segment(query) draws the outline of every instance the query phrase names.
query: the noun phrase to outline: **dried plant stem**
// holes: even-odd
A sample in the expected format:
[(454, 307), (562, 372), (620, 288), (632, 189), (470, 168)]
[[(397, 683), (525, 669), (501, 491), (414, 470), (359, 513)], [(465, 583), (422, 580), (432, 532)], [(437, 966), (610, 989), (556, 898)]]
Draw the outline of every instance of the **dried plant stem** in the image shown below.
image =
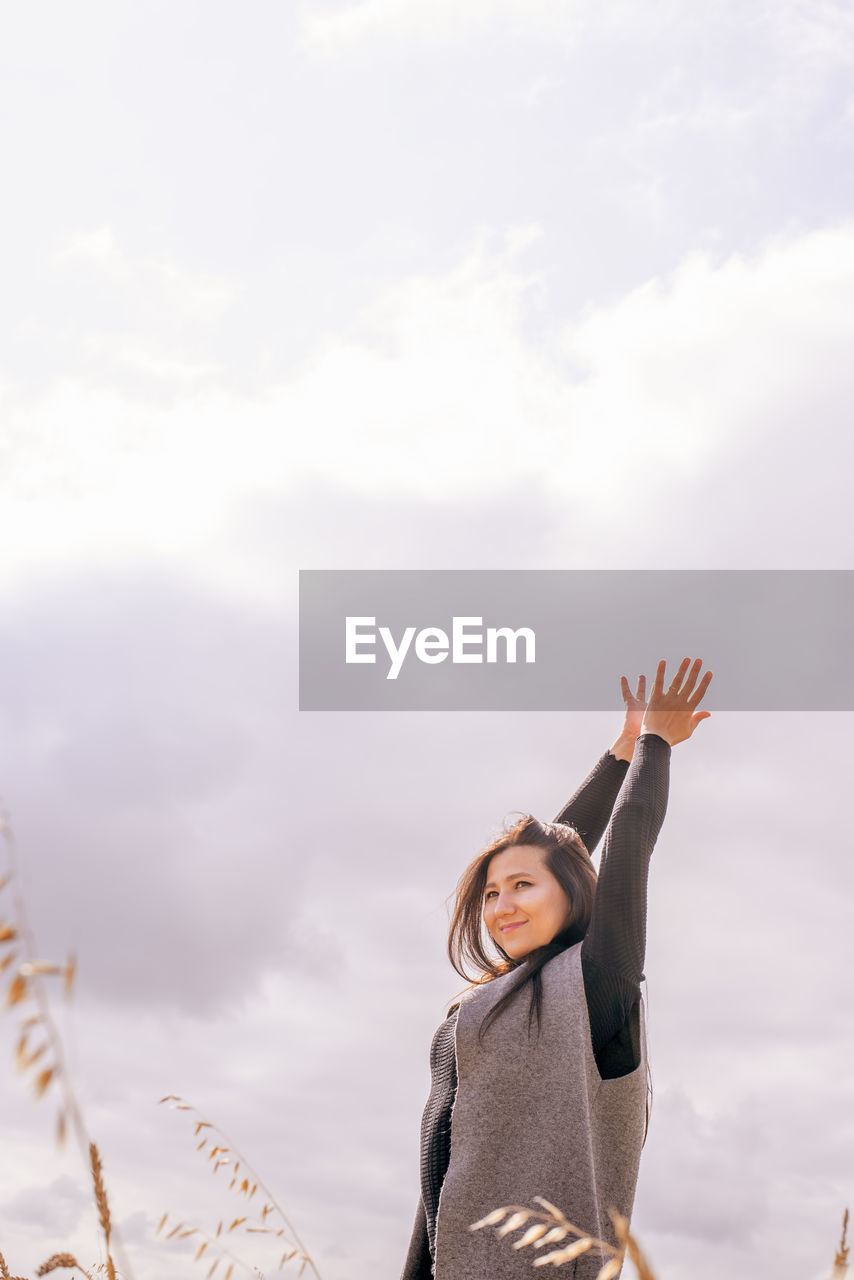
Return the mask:
[(65, 1253), (50, 1256), (36, 1271), (36, 1277), (42, 1277), (58, 1269), (78, 1269), (89, 1280), (93, 1280), (91, 1273), (85, 1269), (73, 1255)]
[[(205, 1243), (205, 1248), (210, 1247), (216, 1251), (220, 1260), (226, 1259), (234, 1266), (238, 1266), (251, 1273), (257, 1273), (257, 1268), (223, 1246), (223, 1236), (211, 1235), (183, 1221), (175, 1225), (164, 1238), (168, 1239), (174, 1235), (180, 1240), (194, 1236)], [(158, 1228), (158, 1234), (165, 1223), (165, 1217)], [(201, 1256), (197, 1250), (197, 1258)]]
[(846, 1206), (843, 1217), (842, 1233), (839, 1246), (834, 1261), (834, 1267), (830, 1280), (846, 1280), (849, 1264), (848, 1265), (849, 1247), (846, 1242), (849, 1217), (849, 1211)]
[(291, 1235), (294, 1243), (310, 1268), (317, 1280), (322, 1279), (315, 1263), (299, 1236), (295, 1228), (270, 1189), (239, 1149), (233, 1143), (230, 1137), (218, 1126), (203, 1118), (197, 1109), (183, 1099), (175, 1095), (170, 1095), (161, 1102), (170, 1101), (176, 1103), (176, 1109), (192, 1111), (198, 1117), (201, 1124), (218, 1134), (224, 1141), (229, 1153), (235, 1157), (242, 1167), (250, 1176), (252, 1181), (264, 1195)]
[(624, 1252), (628, 1254), (637, 1271), (639, 1280), (656, 1280), (652, 1269), (634, 1237), (630, 1232), (628, 1220), (615, 1210), (609, 1210), (609, 1214), (612, 1220), (618, 1240)]
[[(63, 1121), (70, 1121), (83, 1160), (89, 1166), (91, 1142), (72, 1083), (61, 1036), (54, 1020), (40, 967), (36, 960), (37, 952), (33, 933), (29, 924), (21, 884), (20, 870), (15, 839), (9, 816), (4, 806), (0, 806), (0, 833), (5, 841), (14, 901), (17, 931), (25, 957), (24, 963), (29, 965), (27, 984), (36, 1006), (52, 1059), (51, 1075), (44, 1073), (45, 1087), (53, 1079), (58, 1080), (63, 1096), (62, 1111)], [(122, 1270), (127, 1280), (133, 1280), (132, 1271), (124, 1254), (117, 1231), (113, 1230), (112, 1234)], [(108, 1269), (112, 1266), (108, 1253)], [(112, 1269), (110, 1280), (116, 1274)]]
[[(491, 1212), (468, 1228), (473, 1232), (488, 1227), (497, 1227), (497, 1235), (502, 1238), (527, 1226), (523, 1235), (513, 1243), (513, 1248), (518, 1250), (532, 1245), (537, 1249), (554, 1244), (560, 1247), (537, 1258), (532, 1265), (539, 1267), (546, 1265), (561, 1266), (593, 1250), (599, 1250), (606, 1259), (598, 1273), (597, 1280), (610, 1280), (618, 1275), (627, 1253), (636, 1268), (640, 1280), (655, 1280), (653, 1273), (630, 1232), (628, 1221), (615, 1211), (609, 1211), (619, 1243), (618, 1247), (594, 1237), (569, 1222), (561, 1210), (543, 1197), (537, 1196), (533, 1198), (545, 1212), (518, 1205), (505, 1206)], [(576, 1242), (566, 1245), (561, 1243), (569, 1235), (577, 1236)]]
[(512, 1230), (518, 1229), (526, 1222), (541, 1222), (551, 1227), (563, 1230), (564, 1234), (571, 1234), (589, 1241), (591, 1247), (601, 1248), (604, 1252), (614, 1257), (623, 1257), (623, 1249), (591, 1236), (584, 1230), (568, 1222), (560, 1210), (541, 1197), (533, 1197), (544, 1206), (545, 1212), (533, 1210), (526, 1206), (512, 1205), (497, 1209), (478, 1222), (471, 1225), (470, 1230), (479, 1230), (486, 1226), (496, 1226), (507, 1218), (500, 1234), (509, 1234), (509, 1220), (513, 1219), (515, 1224)]
[(90, 1142), (89, 1153), (95, 1193), (96, 1205), (98, 1209), (99, 1221), (105, 1238), (106, 1254), (106, 1263), (109, 1280), (116, 1280), (114, 1264), (110, 1252), (110, 1243), (112, 1226), (108, 1200), (104, 1183), (102, 1166), (97, 1146)]
[[(87, 1159), (88, 1138), (80, 1109), (72, 1088), (62, 1040), (53, 1018), (43, 982), (37, 980), (40, 976), (36, 971), (28, 979), (29, 988), (39, 1012), (40, 1021), (44, 1028), (55, 1067), (55, 1074), (62, 1088), (65, 1112), (73, 1127), (83, 1156)], [(8, 814), (0, 810), (0, 828), (6, 844), (8, 861), (10, 868), (18, 934), (28, 961), (34, 967), (36, 951), (33, 935), (28, 920), (21, 885), (21, 879), (14, 834), (10, 824)]]
[(9, 1271), (2, 1252), (0, 1252), (0, 1277), (3, 1280), (25, 1280), (25, 1277), (12, 1276)]

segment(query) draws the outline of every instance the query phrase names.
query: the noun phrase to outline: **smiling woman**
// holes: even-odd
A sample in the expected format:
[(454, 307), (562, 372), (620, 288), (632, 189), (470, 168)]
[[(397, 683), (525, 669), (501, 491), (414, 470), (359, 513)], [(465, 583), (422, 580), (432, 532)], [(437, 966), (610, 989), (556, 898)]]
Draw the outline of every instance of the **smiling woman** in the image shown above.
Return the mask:
[(548, 866), (545, 851), (534, 845), (518, 844), (492, 856), (489, 866), (489, 877), (484, 894), (483, 921), (494, 942), (511, 958), (525, 957), (530, 950), (547, 945), (570, 924), (573, 914), (573, 899), (567, 895), (557, 876)]
[[(641, 676), (635, 696), (622, 678), (626, 717), (619, 737), (552, 824), (526, 815), (474, 859), (459, 882), (449, 938), (449, 955), (458, 972), (473, 982), (436, 1032), (431, 1051), (432, 1086), (421, 1129), (421, 1195), (402, 1280), (515, 1280), (529, 1274), (530, 1262), (486, 1232), (471, 1233), (472, 1223), (504, 1204), (527, 1204), (540, 1195), (562, 1208), (571, 1222), (598, 1239), (617, 1245), (608, 1207), (630, 1220), (645, 1129), (647, 1070), (642, 993), (648, 863), (666, 811), (671, 746), (688, 738), (708, 712), (696, 710), (712, 678), (709, 671), (698, 681), (702, 661), (685, 659), (666, 692), (661, 661), (648, 706)], [(573, 1261), (572, 1280), (593, 1280), (606, 1260), (602, 1250), (593, 1248)], [(606, 837), (598, 880), (589, 855), (604, 833)]]
[[(491, 939), (508, 959), (520, 959), (539, 947), (547, 945), (560, 934), (581, 940), (593, 906), (596, 878), (588, 851), (577, 831), (566, 823), (544, 824), (526, 815), (504, 836), (479, 856), (472, 868), (477, 886), (465, 886), (460, 895), (463, 900), (483, 901), (482, 918)], [(482, 888), (480, 882), (488, 877)]]

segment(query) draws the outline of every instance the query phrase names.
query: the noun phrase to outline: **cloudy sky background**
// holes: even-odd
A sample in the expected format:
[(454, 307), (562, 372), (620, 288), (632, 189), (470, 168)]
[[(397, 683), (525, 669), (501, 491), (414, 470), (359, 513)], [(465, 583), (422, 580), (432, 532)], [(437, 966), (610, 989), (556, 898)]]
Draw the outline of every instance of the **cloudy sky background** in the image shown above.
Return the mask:
[[(579, 0), (374, 0), (286, 5), (45, 1), (9, 12), (0, 49), (4, 190), (0, 316), (0, 638), (0, 788), (18, 836), (26, 897), (43, 959), (80, 958), (75, 1004), (63, 1025), (89, 1126), (101, 1147), (115, 1214), (138, 1280), (205, 1275), (190, 1253), (156, 1244), (152, 1232), (165, 1210), (205, 1227), (238, 1211), (195, 1153), (188, 1119), (155, 1104), (164, 1093), (182, 1093), (227, 1130), (276, 1190), (328, 1280), (398, 1275), (417, 1197), (417, 1140), (430, 1037), (459, 981), (444, 959), (445, 901), (464, 865), (512, 809), (552, 816), (617, 733), (620, 712), (597, 714), (298, 714), (296, 579), (299, 568), (850, 568), (854, 292), (854, 15), (832, 0), (593, 5)], [(662, 1279), (824, 1280), (854, 1183), (850, 937), (854, 882), (847, 815), (852, 714), (718, 714), (674, 752), (670, 812), (652, 864), (647, 972), (655, 1104), (633, 1222)], [(27, 1274), (58, 1248), (98, 1259), (97, 1223), (77, 1151), (54, 1150), (55, 1097), (36, 1103), (10, 1067), (1, 1095), (0, 1244), (13, 1273)], [(0, 1049), (9, 1061), (18, 1019), (5, 1013)], [(638, 653), (649, 675), (660, 653)]]

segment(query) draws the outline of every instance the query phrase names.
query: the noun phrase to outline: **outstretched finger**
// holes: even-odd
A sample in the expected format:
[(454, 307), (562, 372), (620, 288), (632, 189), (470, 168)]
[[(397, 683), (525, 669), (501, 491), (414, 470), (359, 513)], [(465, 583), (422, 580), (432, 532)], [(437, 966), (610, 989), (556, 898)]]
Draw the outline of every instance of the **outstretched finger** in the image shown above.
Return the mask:
[(684, 697), (690, 695), (696, 683), (699, 672), (702, 666), (702, 659), (696, 658), (691, 666), (687, 681), (681, 690), (681, 693)]
[[(712, 671), (707, 671), (704, 675), (699, 685), (693, 694), (688, 700), (688, 706), (692, 709), (697, 706), (702, 699), (713, 677)], [(706, 712), (702, 715), (706, 716), (712, 713)]]
[(632, 698), (632, 688), (625, 676), (620, 676), (620, 691), (623, 696), (623, 701), (628, 705)]
[(680, 665), (667, 692), (673, 694), (679, 693), (681, 682), (691, 662), (690, 658), (685, 658)]
[(645, 701), (646, 691), (646, 676), (642, 674), (638, 676), (637, 689), (635, 696), (638, 701), (643, 702)]
[(657, 698), (661, 696), (663, 692), (664, 675), (666, 667), (666, 660), (660, 660), (657, 669), (653, 687), (652, 697)]

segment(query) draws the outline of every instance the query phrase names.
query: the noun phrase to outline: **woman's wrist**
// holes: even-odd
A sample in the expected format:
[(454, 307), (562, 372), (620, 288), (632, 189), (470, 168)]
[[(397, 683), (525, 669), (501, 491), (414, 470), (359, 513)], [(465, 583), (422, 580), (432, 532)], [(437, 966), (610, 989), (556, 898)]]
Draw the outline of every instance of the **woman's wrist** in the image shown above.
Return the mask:
[(673, 744), (666, 732), (663, 731), (662, 728), (654, 728), (648, 725), (644, 725), (641, 729), (639, 736), (646, 737), (651, 736), (659, 738), (672, 748)]
[(608, 751), (612, 755), (618, 760), (631, 762), (637, 737), (636, 733), (623, 731)]

